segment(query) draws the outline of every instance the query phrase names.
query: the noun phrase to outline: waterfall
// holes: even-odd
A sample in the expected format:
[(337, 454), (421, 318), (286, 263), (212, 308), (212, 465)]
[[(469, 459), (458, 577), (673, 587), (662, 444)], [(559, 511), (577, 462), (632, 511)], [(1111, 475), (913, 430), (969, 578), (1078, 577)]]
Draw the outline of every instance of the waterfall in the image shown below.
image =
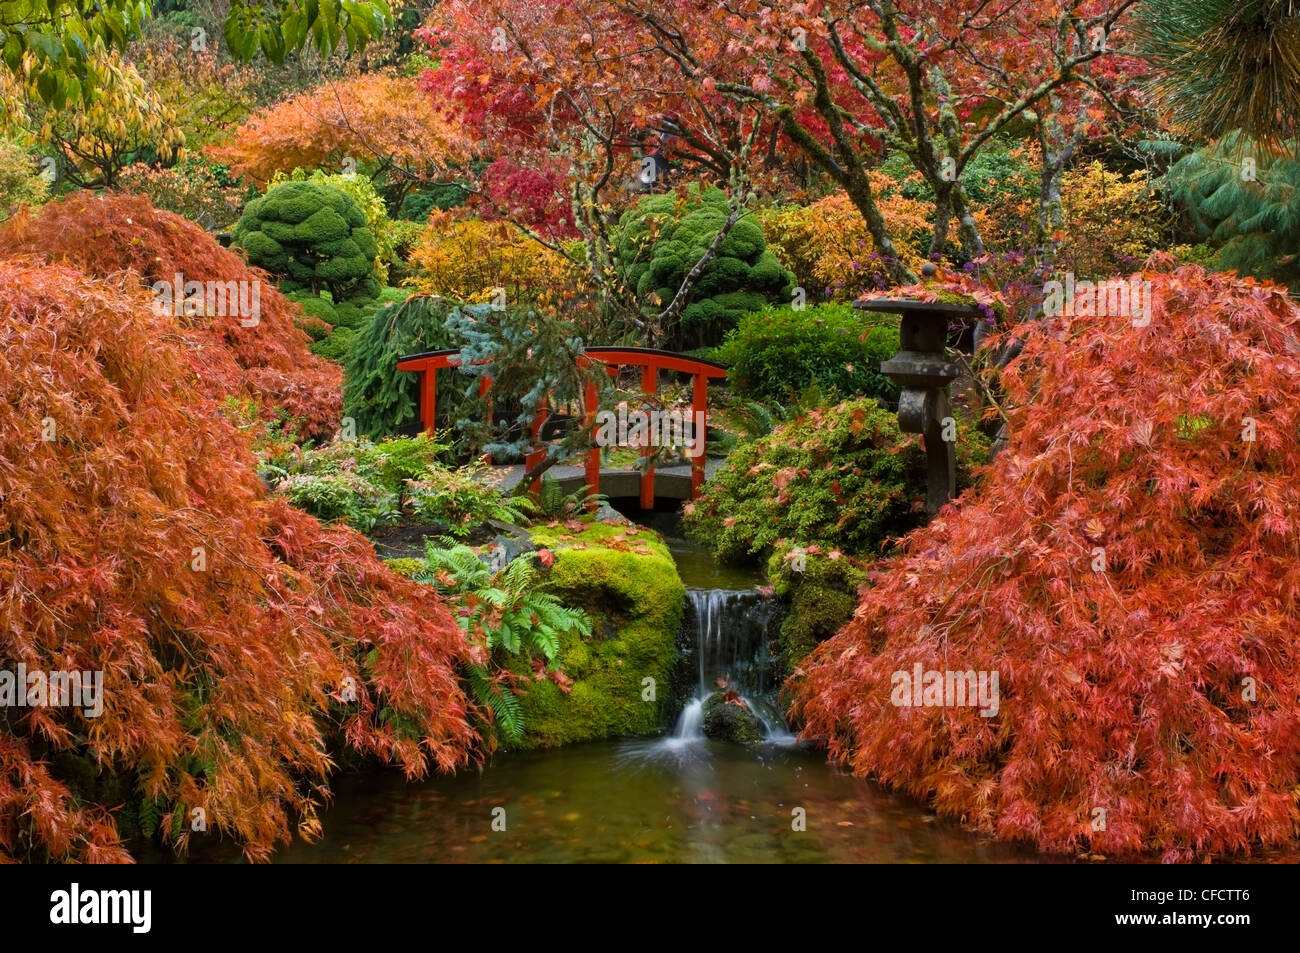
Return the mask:
[(694, 638), (695, 666), (698, 678), (694, 696), (687, 702), (676, 723), (670, 740), (679, 743), (702, 739), (704, 701), (717, 691), (736, 691), (762, 725), (765, 741), (787, 741), (792, 737), (775, 703), (776, 684), (769, 671), (773, 661), (769, 653), (769, 626), (773, 612), (772, 600), (755, 590), (688, 589), (688, 619), (694, 619)]

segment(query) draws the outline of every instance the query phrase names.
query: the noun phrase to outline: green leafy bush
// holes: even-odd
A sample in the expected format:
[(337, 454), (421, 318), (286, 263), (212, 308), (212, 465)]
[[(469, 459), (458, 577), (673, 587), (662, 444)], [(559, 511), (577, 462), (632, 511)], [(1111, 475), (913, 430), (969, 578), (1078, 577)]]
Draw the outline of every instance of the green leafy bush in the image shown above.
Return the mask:
[(312, 353), (344, 365), (346, 364), (356, 337), (356, 331), (347, 327), (338, 327), (326, 336), (314, 342), (308, 346)]
[(790, 307), (771, 307), (743, 317), (715, 354), (715, 359), (729, 366), (728, 383), (740, 393), (761, 401), (786, 401), (814, 384), (843, 398), (869, 396), (888, 404), (896, 404), (899, 388), (879, 370), (880, 362), (892, 356), (899, 349), (899, 332), (890, 320), (860, 312), (848, 305), (820, 305), (797, 311)]
[[(924, 448), (920, 436), (901, 434), (895, 416), (869, 397), (812, 410), (731, 454), (722, 470), (706, 483), (700, 500), (686, 506), (683, 524), (689, 537), (711, 545), (720, 560), (734, 562), (766, 559), (781, 540), (821, 545), (824, 549), (854, 555), (874, 554), (885, 540), (914, 528), (923, 519), (926, 485)], [(972, 466), (987, 459), (987, 441), (974, 426), (959, 423), (957, 443), (959, 486), (968, 482)]]
[(25, 148), (11, 141), (0, 139), (0, 221), (7, 219), (22, 205), (37, 206), (44, 202), (48, 196), (49, 190), (47, 180), (38, 174), (36, 160)]
[(250, 263), (280, 278), (281, 289), (287, 292), (306, 290), (317, 293), (327, 289), (335, 302), (376, 297), (380, 289), (373, 272), (378, 247), (361, 208), (350, 196), (330, 186), (311, 182), (284, 182), (248, 204), (232, 234), (232, 245), (244, 249)]
[(325, 474), (296, 474), (285, 478), (276, 488), (295, 506), (322, 520), (342, 520), (362, 532), (369, 532), (377, 527), (396, 523), (400, 515), (398, 496), (355, 472), (344, 471)]
[(281, 171), (274, 176), (269, 184), (269, 189), (286, 182), (307, 182), (324, 185), (342, 192), (352, 198), (364, 215), (365, 222), (375, 240), (376, 252), (374, 263), (375, 279), (382, 283), (388, 280), (389, 269), (396, 257), (396, 236), (383, 199), (375, 188), (371, 177), (357, 173), (327, 173), (320, 169), (310, 170), (297, 168), (287, 175)]
[(408, 484), (408, 511), (421, 522), (443, 524), (453, 536), (463, 537), (488, 520), (517, 524), (527, 523), (533, 505), (524, 497), (505, 498), (496, 488), (475, 481), (472, 469), (459, 468), (454, 470), (433, 470)]
[[(650, 313), (656, 313), (673, 299), (686, 274), (706, 252), (729, 216), (727, 195), (717, 187), (701, 192), (693, 187), (683, 206), (675, 193), (648, 196), (624, 213), (619, 222), (615, 256), (624, 284), (634, 291), (640, 304)], [(770, 302), (789, 298), (794, 276), (768, 251), (762, 228), (753, 217), (742, 217), (732, 228), (690, 292), (689, 301), (681, 314), (681, 326), (675, 347), (684, 348), (716, 345), (744, 314), (760, 309)]]
[[(409, 574), (416, 581), (436, 586), (441, 594), (460, 606), (455, 617), (468, 636), (486, 647), (500, 665), (506, 656), (540, 654), (551, 667), (560, 653), (563, 635), (591, 636), (592, 620), (583, 610), (564, 606), (541, 578), (531, 554), (517, 558), (494, 574), (474, 550), (462, 544), (443, 549), (430, 542), (422, 565)], [(478, 703), (492, 713), (492, 724), (510, 745), (523, 741), (525, 726), (524, 710), (507, 682), (487, 665), (469, 665), (469, 685)], [(568, 684), (562, 673), (556, 673), (557, 683)]]
[(275, 464), (264, 463), (260, 472), (274, 490), (284, 494), (292, 504), (321, 519), (342, 520), (363, 532), (398, 522), (412, 485), (438, 471), (437, 460), (448, 448), (422, 435), (373, 443), (365, 439), (351, 441), (339, 439), (291, 458), (278, 458)]

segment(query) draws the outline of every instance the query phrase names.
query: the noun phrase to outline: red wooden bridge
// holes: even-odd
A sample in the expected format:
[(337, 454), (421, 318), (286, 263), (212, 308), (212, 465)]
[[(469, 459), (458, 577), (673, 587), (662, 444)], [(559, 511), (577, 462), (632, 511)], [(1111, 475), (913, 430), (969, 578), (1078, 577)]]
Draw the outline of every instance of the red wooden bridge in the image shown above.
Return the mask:
[[(608, 373), (614, 377), (622, 366), (641, 367), (640, 393), (648, 397), (657, 393), (659, 371), (686, 373), (692, 377), (692, 420), (702, 420), (707, 408), (708, 379), (725, 377), (726, 369), (720, 364), (665, 350), (637, 347), (589, 347), (578, 360), (585, 365), (595, 361), (606, 365)], [(437, 370), (460, 367), (462, 361), (459, 349), (446, 349), (401, 356), (397, 370), (422, 373), (420, 406), (421, 420), (427, 433), (434, 432), (437, 389)], [(696, 499), (706, 476), (705, 433), (695, 434), (698, 450), (691, 463), (689, 498)], [(530, 428), (533, 449), (526, 455), (525, 468), (531, 468), (544, 458), (545, 451), (540, 445), (540, 432), (550, 412), (544, 409), (535, 416)], [(601, 473), (601, 447), (594, 447), (585, 454), (584, 481), (593, 493), (599, 492)], [(648, 463), (640, 473), (639, 488), (640, 505), (644, 509), (653, 509), (655, 496), (655, 468)], [(584, 394), (585, 425), (593, 427), (598, 408), (597, 387), (589, 383)], [(482, 396), (491, 389), (491, 378), (480, 377), (479, 392)], [(648, 443), (640, 450), (643, 458), (653, 457), (656, 448)], [(535, 480), (531, 489), (539, 490), (540, 480)]]

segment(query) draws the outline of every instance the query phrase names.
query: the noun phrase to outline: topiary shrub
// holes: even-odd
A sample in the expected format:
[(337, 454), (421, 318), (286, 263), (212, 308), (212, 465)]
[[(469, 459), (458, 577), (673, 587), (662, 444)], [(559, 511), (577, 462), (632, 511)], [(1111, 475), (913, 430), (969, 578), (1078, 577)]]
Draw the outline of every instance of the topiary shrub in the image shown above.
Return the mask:
[(728, 383), (739, 393), (759, 401), (784, 402), (814, 384), (841, 397), (871, 396), (891, 406), (897, 403), (898, 387), (879, 371), (880, 362), (892, 356), (899, 349), (899, 331), (890, 319), (857, 311), (849, 305), (820, 305), (797, 311), (790, 307), (772, 307), (743, 317), (712, 358), (729, 366)]
[[(673, 193), (645, 197), (620, 217), (614, 257), (622, 279), (648, 313), (657, 313), (673, 299), (685, 277), (710, 246), (730, 214), (727, 195), (716, 187), (701, 192), (693, 186), (684, 199)], [(762, 228), (753, 217), (743, 217), (737, 221), (692, 288), (674, 341), (669, 344), (679, 349), (716, 345), (744, 314), (759, 310), (771, 301), (789, 300), (794, 278), (767, 249)]]
[[(900, 433), (895, 415), (881, 408), (874, 399), (860, 399), (809, 411), (765, 436), (732, 452), (723, 468), (705, 484), (700, 499), (685, 506), (683, 525), (689, 537), (710, 545), (719, 559), (731, 563), (766, 559), (781, 539), (804, 545), (814, 543), (852, 555), (873, 555), (888, 537), (902, 534), (923, 520), (926, 487), (924, 447), (920, 436)], [(968, 483), (972, 467), (987, 457), (987, 440), (972, 426), (958, 425), (959, 483)]]
[[(903, 541), (901, 554), (875, 568), (852, 622), (802, 664), (804, 675), (787, 683), (806, 736), (824, 738), (830, 757), (926, 801), (939, 811), (1004, 838), (1029, 840), (1046, 850), (1116, 853), (1153, 850), (1170, 862), (1294, 843), (1300, 820), (1300, 617), (1300, 540), (1295, 521), (1300, 508), (1300, 314), (1282, 289), (1174, 264), (1163, 255), (1141, 277), (1152, 282), (1150, 324), (1135, 328), (1130, 317), (1074, 317), (1026, 329), (1025, 351), (1002, 374), (1010, 405), (1009, 441), (972, 491)], [(908, 705), (899, 688), (914, 670), (998, 673), (1000, 704), (991, 718), (972, 706)]]
[(356, 172), (327, 173), (320, 169), (309, 170), (297, 168), (290, 173), (277, 172), (269, 183), (268, 190), (286, 182), (306, 182), (324, 185), (342, 192), (352, 198), (364, 215), (365, 223), (375, 241), (374, 276), (381, 284), (389, 280), (389, 269), (396, 257), (394, 233), (384, 200), (377, 191), (371, 178)]
[(332, 330), (325, 336), (309, 345), (309, 350), (316, 355), (342, 365), (346, 366), (356, 339), (357, 332), (350, 328), (344, 327), (339, 327)]
[(329, 291), (335, 302), (376, 297), (380, 289), (373, 271), (378, 248), (363, 211), (351, 197), (331, 186), (305, 181), (280, 184), (247, 205), (231, 236), (231, 245), (245, 250), (250, 263), (279, 277), (282, 291)]

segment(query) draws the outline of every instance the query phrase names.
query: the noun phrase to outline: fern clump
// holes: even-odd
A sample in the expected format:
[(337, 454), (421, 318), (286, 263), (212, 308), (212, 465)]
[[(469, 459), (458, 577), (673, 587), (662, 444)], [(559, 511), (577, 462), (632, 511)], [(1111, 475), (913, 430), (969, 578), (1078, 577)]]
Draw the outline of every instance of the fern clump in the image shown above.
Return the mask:
[[(531, 554), (518, 557), (496, 572), (472, 548), (461, 544), (445, 548), (429, 542), (422, 567), (411, 575), (415, 580), (436, 586), (441, 594), (459, 605), (458, 622), (472, 640), (483, 646), (500, 666), (506, 656), (540, 656), (549, 668), (560, 654), (561, 637), (567, 633), (582, 637), (591, 636), (592, 622), (583, 610), (567, 607), (548, 589)], [(470, 664), (468, 675), (471, 690), (478, 702), (492, 712), (493, 722), (507, 742), (520, 743), (525, 729), (523, 713), (517, 698), (489, 664)]]

